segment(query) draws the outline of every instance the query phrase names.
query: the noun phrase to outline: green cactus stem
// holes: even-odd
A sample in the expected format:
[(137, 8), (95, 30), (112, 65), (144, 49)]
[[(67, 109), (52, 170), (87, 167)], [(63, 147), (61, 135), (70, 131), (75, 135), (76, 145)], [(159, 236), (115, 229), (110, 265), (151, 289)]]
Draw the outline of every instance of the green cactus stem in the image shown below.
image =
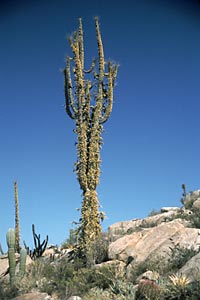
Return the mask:
[(15, 248), (15, 244), (16, 246), (15, 239), (15, 230), (11, 228), (10, 228), (7, 233), (6, 240), (7, 238), (8, 252), (9, 267), (10, 281), (10, 285), (13, 286), (15, 285), (16, 281), (16, 279), (20, 279), (24, 276), (26, 268), (26, 262), (27, 252), (25, 249), (21, 249), (20, 252), (20, 259), (19, 272), (16, 277), (16, 267)]
[(15, 281), (15, 270), (16, 266), (15, 253), (15, 233), (14, 229), (10, 228), (7, 233), (6, 239), (7, 237), (8, 253), (9, 266), (10, 282), (11, 286), (13, 286)]
[(47, 234), (45, 241), (44, 239), (42, 243), (40, 240), (40, 233), (38, 236), (35, 231), (35, 227), (33, 223), (32, 225), (32, 230), (34, 242), (35, 248), (32, 253), (31, 256), (31, 258), (35, 259), (39, 257), (41, 257), (45, 250), (47, 246), (48, 242), (48, 236)]
[(20, 261), (19, 270), (18, 277), (19, 279), (23, 278), (24, 275), (26, 270), (26, 263), (27, 253), (26, 249), (21, 249), (20, 252)]
[[(106, 64), (104, 57), (103, 45), (99, 25), (98, 18), (95, 18), (96, 35), (98, 52), (98, 59), (93, 60), (92, 64), (88, 71), (84, 69), (84, 53), (83, 38), (82, 19), (79, 19), (79, 28), (72, 37), (69, 37), (69, 43), (74, 57), (67, 56), (66, 61), (66, 67), (64, 71), (64, 79), (66, 106), (66, 112), (71, 119), (75, 120), (77, 137), (77, 160), (75, 168), (80, 187), (83, 192), (83, 197), (80, 222), (80, 234), (79, 238), (80, 246), (84, 251), (94, 241), (101, 235), (101, 215), (99, 212), (99, 203), (96, 188), (99, 183), (100, 169), (100, 151), (102, 143), (101, 135), (103, 130), (103, 125), (108, 119), (112, 110), (113, 100), (113, 90), (118, 66), (108, 61)], [(74, 76), (72, 80), (71, 72)]]

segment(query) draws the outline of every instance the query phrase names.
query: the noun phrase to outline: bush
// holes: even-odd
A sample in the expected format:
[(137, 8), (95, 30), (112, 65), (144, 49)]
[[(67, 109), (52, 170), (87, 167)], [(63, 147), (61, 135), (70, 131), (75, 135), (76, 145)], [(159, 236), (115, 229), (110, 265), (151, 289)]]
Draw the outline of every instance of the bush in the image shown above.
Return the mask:
[(170, 257), (168, 261), (168, 268), (172, 273), (177, 271), (185, 265), (187, 261), (188, 261), (200, 251), (198, 250), (194, 250), (194, 248), (191, 248), (181, 247), (180, 244), (176, 244), (174, 248), (169, 248), (171, 249), (171, 253)]
[(158, 256), (151, 258), (144, 261), (140, 263), (134, 265), (131, 271), (130, 278), (131, 281), (136, 283), (138, 277), (148, 270), (154, 272), (155, 272), (161, 275), (166, 275), (166, 271), (168, 270), (168, 266), (165, 258), (161, 256)]
[(192, 213), (191, 214), (187, 216), (187, 219), (190, 221), (191, 227), (196, 228), (200, 228), (200, 208), (192, 208), (191, 212), (192, 210)]
[(190, 282), (186, 276), (182, 275), (171, 275), (173, 276), (169, 276), (169, 281), (167, 285), (166, 286), (166, 290), (164, 295), (164, 299), (169, 300), (187, 300), (191, 299), (191, 294)]

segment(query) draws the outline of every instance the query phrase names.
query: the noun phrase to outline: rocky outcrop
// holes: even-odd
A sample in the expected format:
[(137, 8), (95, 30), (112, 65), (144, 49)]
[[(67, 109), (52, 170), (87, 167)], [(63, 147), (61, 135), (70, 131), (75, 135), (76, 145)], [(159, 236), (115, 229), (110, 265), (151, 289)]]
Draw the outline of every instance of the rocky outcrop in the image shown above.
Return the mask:
[(200, 270), (200, 253), (198, 253), (189, 260), (188, 261), (179, 271), (178, 273), (186, 275), (191, 281), (194, 281), (199, 278)]
[(141, 230), (144, 228), (148, 228), (153, 227), (160, 224), (164, 222), (168, 222), (175, 218), (179, 213), (187, 215), (189, 213), (184, 209), (176, 207), (163, 207), (165, 208), (161, 208), (161, 212), (143, 219), (135, 219), (127, 221), (118, 222), (112, 225), (108, 228), (108, 232), (111, 239), (113, 241), (127, 234), (129, 234), (137, 230)]
[(200, 244), (200, 229), (192, 228), (186, 228), (184, 221), (181, 219), (176, 219), (167, 223), (162, 223), (152, 228), (146, 228), (139, 232), (135, 232), (129, 235), (125, 235), (109, 245), (109, 259), (117, 259), (122, 261), (127, 262), (130, 257), (136, 262), (141, 262), (153, 256), (158, 256), (169, 257), (170, 253), (170, 248), (174, 248), (174, 246), (178, 244), (183, 247), (198, 249)]

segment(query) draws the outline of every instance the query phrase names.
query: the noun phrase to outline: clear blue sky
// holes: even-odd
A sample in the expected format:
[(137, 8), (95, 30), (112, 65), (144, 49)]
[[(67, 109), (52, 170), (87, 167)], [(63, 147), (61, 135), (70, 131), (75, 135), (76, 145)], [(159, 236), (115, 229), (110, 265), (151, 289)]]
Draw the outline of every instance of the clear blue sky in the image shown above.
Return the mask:
[(113, 110), (109, 121), (105, 123), (104, 144), (101, 154), (102, 162), (102, 172), (98, 189), (99, 199), (107, 216), (103, 225), (104, 229), (115, 222), (144, 217), (153, 209), (159, 210), (162, 206), (180, 206), (181, 184), (185, 183), (189, 191), (200, 188), (200, 62), (200, 5), (199, 1), (169, 0), (139, 0), (110, 1), (106, 0), (72, 1), (57, 0), (11, 1), (1, 1), (0, 12), (0, 173), (0, 241), (6, 251), (5, 236), (8, 228), (14, 226), (14, 199), (13, 182), (17, 179), (19, 192), (21, 239), (26, 241), (29, 246), (33, 247), (31, 224), (35, 223), (36, 231), (43, 239), (48, 234), (50, 243), (60, 244), (67, 238), (72, 220), (78, 220), (80, 214), (75, 210), (81, 206), (81, 192), (76, 176), (73, 172), (73, 165), (76, 160), (75, 135), (73, 131), (74, 123), (66, 114), (64, 108), (63, 76), (60, 70), (65, 67), (65, 56), (71, 53), (66, 36), (77, 29), (79, 16), (83, 18), (86, 61), (88, 66), (97, 53), (94, 20), (94, 16), (99, 16), (106, 59), (111, 58), (120, 64)]

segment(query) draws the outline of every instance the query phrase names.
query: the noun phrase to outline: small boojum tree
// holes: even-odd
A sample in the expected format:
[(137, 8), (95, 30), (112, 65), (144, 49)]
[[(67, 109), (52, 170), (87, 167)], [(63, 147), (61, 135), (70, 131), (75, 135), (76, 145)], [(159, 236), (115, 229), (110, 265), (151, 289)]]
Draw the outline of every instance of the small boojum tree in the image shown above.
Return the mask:
[(15, 244), (16, 250), (19, 254), (20, 252), (20, 234), (19, 217), (19, 209), (18, 192), (18, 186), (16, 180), (14, 183), (14, 189), (15, 205)]
[[(79, 29), (68, 39), (73, 55), (72, 57), (67, 56), (66, 61), (66, 67), (64, 71), (64, 79), (66, 106), (66, 111), (69, 117), (75, 121), (76, 127), (75, 131), (77, 134), (77, 161), (75, 164), (75, 168), (80, 187), (83, 192), (83, 196), (79, 232), (79, 246), (81, 250), (86, 251), (93, 241), (94, 241), (101, 235), (101, 219), (102, 215), (99, 211), (99, 204), (96, 189), (99, 182), (100, 170), (100, 151), (102, 143), (101, 133), (102, 135), (103, 125), (108, 119), (112, 110), (113, 100), (113, 90), (118, 66), (109, 61), (106, 63), (104, 59), (104, 54), (98, 19), (99, 18), (95, 18), (96, 35), (98, 52), (98, 59), (93, 60), (92, 64), (89, 70), (85, 70), (84, 65), (84, 54), (83, 37), (82, 20), (80, 17), (79, 22)], [(71, 74), (73, 73), (73, 80)]]

